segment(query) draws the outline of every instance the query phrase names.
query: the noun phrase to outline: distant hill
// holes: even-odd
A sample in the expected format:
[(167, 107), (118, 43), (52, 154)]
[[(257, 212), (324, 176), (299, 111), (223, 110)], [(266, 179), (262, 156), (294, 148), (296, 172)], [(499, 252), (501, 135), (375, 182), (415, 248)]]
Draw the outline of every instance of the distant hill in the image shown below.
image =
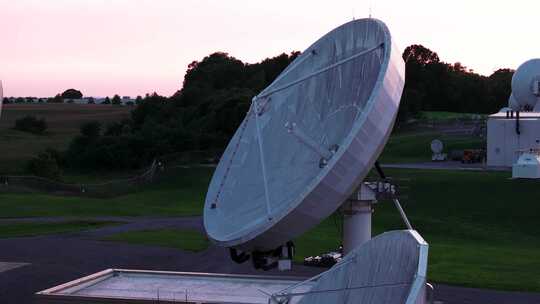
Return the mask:
[[(3, 107), (2, 116), (0, 120), (0, 140), (2, 148), (0, 155), (0, 174), (22, 172), (28, 160), (47, 148), (54, 148), (60, 150), (66, 149), (72, 139), (79, 132), (79, 128), (82, 123), (98, 120), (105, 124), (120, 121), (129, 117), (130, 107), (121, 107), (109, 105), (45, 104), (5, 104)], [(46, 120), (49, 128), (45, 135), (40, 136), (12, 130), (15, 120), (27, 115), (32, 115)]]

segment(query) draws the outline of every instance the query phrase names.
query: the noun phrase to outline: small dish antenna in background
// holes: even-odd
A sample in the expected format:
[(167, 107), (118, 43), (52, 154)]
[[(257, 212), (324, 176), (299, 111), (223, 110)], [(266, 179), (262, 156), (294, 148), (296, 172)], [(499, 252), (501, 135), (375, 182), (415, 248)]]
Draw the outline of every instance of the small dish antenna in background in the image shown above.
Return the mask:
[(434, 154), (438, 154), (442, 152), (443, 150), (443, 142), (438, 139), (436, 139), (431, 142), (431, 149)]
[(438, 139), (434, 139), (431, 143), (430, 145), (432, 153), (432, 161), (444, 161), (448, 158), (446, 153), (442, 153), (444, 148), (442, 141)]

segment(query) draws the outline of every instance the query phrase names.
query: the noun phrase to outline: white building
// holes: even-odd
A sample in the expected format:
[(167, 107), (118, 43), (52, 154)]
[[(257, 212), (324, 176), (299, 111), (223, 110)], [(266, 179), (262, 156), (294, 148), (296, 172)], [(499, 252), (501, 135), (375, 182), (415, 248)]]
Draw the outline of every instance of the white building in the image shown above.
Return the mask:
[(489, 116), (487, 124), (488, 133), (487, 138), (487, 166), (493, 166), (510, 167), (515, 164), (522, 152), (540, 148), (540, 112), (520, 112), (518, 115), (517, 112), (503, 111)]
[(530, 178), (534, 176), (530, 173), (540, 169), (533, 166), (534, 162), (528, 160), (540, 157), (540, 65), (540, 59), (532, 59), (519, 66), (512, 78), (512, 91), (507, 108), (503, 108), (500, 112), (489, 116), (487, 126), (488, 130), (487, 143), (487, 166), (494, 166), (513, 167), (513, 177), (520, 178)]

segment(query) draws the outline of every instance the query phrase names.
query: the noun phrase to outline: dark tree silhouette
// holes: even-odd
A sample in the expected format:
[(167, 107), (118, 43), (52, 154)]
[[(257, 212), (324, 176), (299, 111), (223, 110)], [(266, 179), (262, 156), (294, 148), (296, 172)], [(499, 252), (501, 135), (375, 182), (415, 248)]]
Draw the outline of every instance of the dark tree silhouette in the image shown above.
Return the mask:
[(79, 91), (75, 89), (68, 89), (61, 94), (61, 97), (65, 99), (81, 99), (83, 96), (83, 94)]
[(121, 104), (121, 100), (120, 96), (116, 94), (116, 95), (113, 96), (112, 100), (112, 104), (116, 105), (120, 105)]
[(422, 66), (425, 66), (429, 64), (435, 63), (439, 63), (440, 61), (438, 54), (425, 47), (421, 45), (411, 45), (404, 50), (403, 57), (404, 61), (407, 63), (413, 62)]
[[(180, 90), (168, 98), (155, 93), (136, 98), (138, 106), (132, 109), (130, 120), (109, 125), (102, 135), (92, 137), (82, 134), (74, 139), (66, 154), (68, 166), (104, 169), (134, 168), (146, 164), (154, 157), (172, 152), (207, 149), (221, 151), (241, 123), (250, 107), (252, 97), (268, 86), (300, 53), (283, 54), (253, 64), (245, 63), (223, 52), (217, 52), (189, 64)], [(459, 62), (453, 64), (442, 62), (437, 53), (421, 45), (411, 45), (403, 54), (406, 66), (406, 82), (398, 115), (398, 126), (412, 119), (420, 118), (423, 111), (441, 111), (483, 113), (493, 113), (506, 104), (510, 93), (510, 81), (513, 72), (504, 68), (487, 77), (475, 73)], [(119, 96), (115, 95), (113, 104), (121, 101)], [(111, 103), (108, 97), (104, 103)]]
[(488, 81), (489, 83), (488, 88), (492, 106), (489, 108), (489, 112), (494, 112), (508, 104), (508, 100), (511, 92), (511, 81), (515, 71), (510, 69), (499, 69), (489, 76)]
[(64, 100), (60, 94), (57, 94), (55, 97), (48, 99), (47, 103), (63, 103), (64, 101)]

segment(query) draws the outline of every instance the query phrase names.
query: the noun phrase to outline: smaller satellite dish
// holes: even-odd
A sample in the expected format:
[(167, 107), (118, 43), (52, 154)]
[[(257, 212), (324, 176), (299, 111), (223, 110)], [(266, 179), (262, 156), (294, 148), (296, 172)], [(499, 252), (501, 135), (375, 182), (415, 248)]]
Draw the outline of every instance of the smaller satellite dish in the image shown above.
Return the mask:
[(432, 157), (432, 161), (444, 161), (447, 159), (447, 155), (446, 153), (442, 153), (444, 147), (442, 141), (438, 139), (436, 139), (432, 141), (430, 146), (433, 153)]
[[(415, 230), (403, 230), (384, 233), (358, 247), (341, 261), (328, 270), (310, 280), (314, 285), (309, 291), (301, 293), (290, 292), (291, 287), (273, 295), (271, 303), (327, 304), (332, 303), (352, 304), (357, 303), (425, 303), (425, 289), (427, 270), (427, 262), (429, 246)], [(297, 302), (292, 302), (300, 297)]]
[(431, 142), (431, 149), (434, 154), (440, 154), (443, 150), (443, 146), (444, 148), (442, 141), (438, 140), (440, 139), (436, 139)]
[(519, 108), (520, 109), (533, 109), (539, 100), (540, 98), (540, 59), (532, 59), (519, 66), (513, 76), (511, 85), (512, 87), (512, 95), (510, 98), (509, 105), (515, 110), (515, 106), (510, 105), (513, 97)]

